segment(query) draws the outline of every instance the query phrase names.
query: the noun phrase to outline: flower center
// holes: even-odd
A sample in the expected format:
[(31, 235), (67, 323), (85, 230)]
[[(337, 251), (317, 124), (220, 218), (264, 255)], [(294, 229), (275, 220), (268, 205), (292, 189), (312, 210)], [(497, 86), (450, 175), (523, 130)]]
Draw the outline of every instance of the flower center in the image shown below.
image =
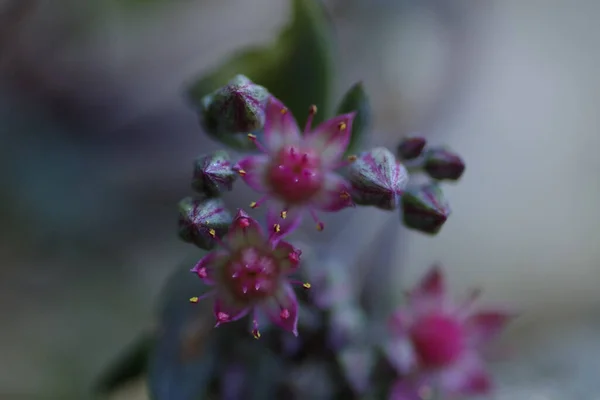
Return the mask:
[(433, 314), (424, 317), (418, 320), (411, 331), (410, 336), (420, 362), (427, 367), (444, 367), (456, 361), (462, 354), (465, 348), (465, 336), (460, 322), (453, 318), (448, 316), (437, 314)]
[(322, 187), (324, 180), (324, 176), (320, 167), (321, 162), (319, 156), (311, 151), (302, 151), (296, 147), (288, 147), (281, 150), (269, 167), (267, 173), (267, 179), (273, 194), (288, 205), (304, 203), (311, 199)]
[(277, 262), (270, 256), (256, 248), (251, 247), (243, 249), (239, 252), (237, 257), (233, 257), (229, 263), (225, 266), (225, 282), (232, 295), (239, 301), (246, 302), (253, 302), (271, 296), (277, 287), (279, 276), (279, 270)]

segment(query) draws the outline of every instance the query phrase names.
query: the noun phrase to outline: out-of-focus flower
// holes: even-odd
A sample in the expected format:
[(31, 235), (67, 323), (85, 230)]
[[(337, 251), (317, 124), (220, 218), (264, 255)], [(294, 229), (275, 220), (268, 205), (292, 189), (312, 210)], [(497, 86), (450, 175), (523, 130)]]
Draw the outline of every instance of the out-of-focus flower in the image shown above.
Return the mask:
[(454, 181), (460, 179), (465, 169), (465, 165), (461, 157), (455, 153), (443, 148), (432, 148), (434, 149), (427, 150), (424, 156), (423, 168), (430, 177), (437, 180), (450, 180)]
[(407, 185), (409, 180), (409, 176), (407, 171), (403, 164), (397, 161), (392, 153), (385, 148), (379, 147), (363, 153), (359, 155), (349, 168), (349, 179), (352, 185), (352, 198), (357, 204), (364, 205), (372, 205), (385, 210), (392, 210), (397, 208), (399, 204), (401, 195)]
[(425, 138), (419, 137), (410, 137), (402, 140), (398, 146), (397, 151), (399, 157), (404, 160), (411, 160), (416, 158), (420, 156), (427, 143)]
[(232, 221), (232, 216), (221, 199), (216, 198), (208, 199), (196, 199), (191, 197), (187, 197), (179, 202), (179, 237), (186, 242), (192, 243), (201, 248), (207, 250), (214, 248), (216, 244), (212, 237), (215, 235), (221, 236), (226, 233)]
[[(222, 240), (216, 235), (211, 236), (219, 244), (218, 248), (205, 256), (190, 270), (200, 277), (206, 284), (215, 288), (201, 297), (214, 296), (214, 309), (217, 325), (237, 320), (250, 313), (252, 317), (252, 332), (255, 338), (260, 338), (257, 311), (262, 311), (275, 324), (297, 335), (298, 311), (298, 303), (292, 285), (303, 283), (289, 280), (288, 276), (296, 270), (299, 264), (301, 252), (290, 244), (281, 240), (282, 232), (279, 226), (274, 226), (271, 234), (267, 236), (263, 231), (257, 221), (248, 216), (244, 211), (239, 210), (230, 227), (226, 237)], [(190, 302), (198, 302), (201, 298), (193, 297)], [(303, 284), (307, 289), (311, 285)]]
[(266, 120), (264, 130), (264, 144), (259, 143), (254, 135), (248, 136), (264, 154), (244, 157), (235, 168), (246, 183), (255, 190), (266, 195), (250, 205), (253, 209), (270, 199), (269, 212), (273, 221), (279, 219), (278, 223), (290, 230), (299, 224), (304, 212), (310, 212), (320, 231), (325, 227), (314, 211), (337, 211), (353, 205), (350, 193), (350, 184), (334, 171), (356, 159), (352, 156), (348, 162), (341, 159), (349, 142), (355, 113), (349, 113), (332, 118), (311, 130), (313, 116), (316, 112), (315, 105), (310, 108), (308, 120), (302, 136), (294, 117), (278, 99), (271, 97), (266, 109)]
[(204, 97), (202, 101), (203, 105), (201, 112), (201, 123), (206, 132), (214, 136), (253, 132), (263, 128), (265, 121), (265, 106), (270, 95), (267, 89), (254, 83), (243, 75), (237, 75), (226, 85), (209, 95)]
[(454, 303), (448, 297), (444, 278), (440, 266), (434, 266), (425, 276), (416, 288), (408, 296), (408, 305), (400, 309), (392, 316), (390, 324), (394, 337), (388, 349), (388, 355), (402, 377), (391, 393), (390, 400), (420, 400), (427, 397), (423, 394), (435, 390), (450, 396), (461, 396), (488, 394), (492, 387), (492, 380), (485, 368), (480, 352), (483, 346), (498, 335), (512, 317), (508, 312), (500, 310), (476, 311), (473, 306), (479, 292), (474, 293), (463, 303)]
[(435, 183), (430, 183), (424, 185), (409, 187), (404, 193), (401, 199), (402, 207), (402, 216), (404, 225), (409, 228), (433, 235), (438, 233), (443, 225), (446, 221), (451, 212), (449, 205), (444, 196), (441, 188)]
[(231, 190), (234, 182), (238, 175), (233, 171), (231, 162), (228, 153), (222, 150), (218, 150), (212, 154), (200, 156), (195, 161), (192, 183), (192, 187), (198, 192), (212, 197), (218, 195), (221, 190)]

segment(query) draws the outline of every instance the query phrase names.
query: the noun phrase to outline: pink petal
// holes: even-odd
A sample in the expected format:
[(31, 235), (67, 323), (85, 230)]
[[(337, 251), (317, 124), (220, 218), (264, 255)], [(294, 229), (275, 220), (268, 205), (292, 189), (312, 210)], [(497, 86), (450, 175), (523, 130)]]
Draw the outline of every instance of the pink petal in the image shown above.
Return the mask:
[(245, 157), (238, 162), (234, 167), (234, 170), (240, 174), (242, 180), (255, 191), (263, 193), (267, 191), (265, 180), (266, 172), (270, 158), (266, 155), (256, 155)]
[(301, 251), (289, 243), (284, 241), (279, 241), (276, 246), (272, 253), (275, 258), (279, 261), (279, 265), (283, 273), (289, 274), (295, 272), (299, 265), (300, 259)]
[(435, 298), (439, 298), (444, 297), (446, 293), (446, 289), (445, 280), (443, 273), (440, 266), (436, 264), (437, 265), (432, 266), (428, 273), (423, 277), (418, 286), (413, 293), (414, 295), (419, 296), (425, 296)]
[(250, 245), (255, 246), (259, 246), (265, 244), (267, 240), (260, 225), (256, 220), (252, 218), (244, 211), (240, 209), (234, 218), (227, 235), (227, 242), (233, 251), (234, 250)]
[(270, 204), (267, 213), (267, 226), (271, 229), (277, 225), (279, 226), (276, 238), (278, 240), (290, 234), (298, 228), (302, 220), (302, 210), (297, 207), (286, 209), (275, 204)]
[(217, 321), (217, 326), (218, 326), (224, 323), (236, 321), (245, 316), (249, 313), (250, 309), (247, 305), (243, 304), (239, 304), (227, 298), (219, 293), (215, 300), (213, 311), (215, 317)]
[(475, 345), (482, 344), (493, 339), (502, 331), (513, 316), (507, 312), (498, 310), (496, 311), (481, 311), (469, 317), (465, 323), (468, 330)]
[(190, 271), (197, 274), (204, 283), (210, 285), (214, 284), (216, 270), (228, 260), (228, 254), (222, 251), (214, 251), (201, 258), (198, 262)]
[(462, 360), (458, 362), (451, 368), (445, 370), (440, 373), (440, 384), (444, 392), (455, 395), (463, 395), (467, 396), (488, 394), (491, 390), (493, 385), (492, 379), (486, 370), (480, 358), (475, 354), (468, 354)]
[(295, 144), (299, 142), (301, 138), (298, 125), (293, 115), (283, 104), (280, 100), (272, 96), (269, 101), (266, 108), (266, 117), (264, 129), (264, 138), (267, 149), (272, 153), (276, 152), (282, 148), (285, 144)]
[(325, 211), (338, 211), (345, 208), (354, 206), (354, 204), (349, 194), (350, 190), (350, 184), (342, 177), (335, 173), (326, 173), (324, 183), (321, 189), (311, 200), (311, 206), (317, 209)]
[(418, 364), (417, 356), (412, 345), (407, 337), (395, 337), (385, 347), (385, 353), (391, 365), (401, 374), (406, 374), (412, 371)]
[(419, 385), (419, 383), (412, 381), (408, 379), (400, 379), (394, 384), (390, 393), (389, 400), (422, 400), (423, 398), (422, 394), (423, 386)]
[(391, 331), (396, 335), (405, 335), (411, 327), (413, 321), (412, 314), (407, 310), (403, 309), (397, 311), (393, 313), (388, 322), (388, 325)]
[(333, 118), (320, 124), (315, 130), (306, 135), (306, 142), (309, 147), (321, 153), (321, 161), (326, 166), (331, 166), (339, 162), (340, 158), (346, 150), (349, 143), (352, 131), (352, 124), (356, 113), (344, 114)]
[(292, 332), (296, 337), (298, 334), (297, 328), (298, 320), (298, 302), (294, 291), (289, 283), (285, 282), (274, 296), (263, 303), (262, 308), (272, 322), (286, 330)]

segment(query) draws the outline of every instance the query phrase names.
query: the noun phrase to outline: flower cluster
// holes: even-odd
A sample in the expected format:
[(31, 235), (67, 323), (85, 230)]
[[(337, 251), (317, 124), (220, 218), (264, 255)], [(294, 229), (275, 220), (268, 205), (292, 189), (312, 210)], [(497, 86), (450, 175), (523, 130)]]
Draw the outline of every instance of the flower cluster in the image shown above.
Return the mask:
[[(335, 212), (358, 206), (370, 206), (387, 211), (400, 210), (400, 218), (406, 227), (428, 234), (437, 234), (451, 213), (439, 182), (459, 180), (466, 166), (459, 156), (445, 148), (430, 147), (422, 136), (403, 139), (394, 153), (382, 146), (348, 156), (348, 146), (356, 141), (357, 129), (365, 128), (363, 123), (354, 124), (355, 119), (368, 120), (362, 113), (369, 107), (357, 106), (356, 111), (344, 112), (313, 127), (317, 106), (309, 107), (306, 126), (300, 129), (293, 114), (280, 100), (241, 75), (227, 85), (204, 98), (202, 114), (203, 127), (214, 138), (238, 150), (252, 152), (235, 161), (223, 150), (199, 157), (195, 162), (192, 185), (200, 198), (187, 197), (180, 204), (179, 228), (182, 239), (208, 251), (191, 270), (210, 290), (201, 296), (189, 299), (194, 304), (205, 298), (213, 298), (213, 311), (217, 326), (250, 316), (250, 331), (256, 339), (260, 337), (259, 322), (264, 315), (274, 324), (297, 336), (300, 304), (293, 285), (310, 288), (309, 284), (293, 277), (299, 270), (302, 251), (283, 239), (294, 232), (306, 217), (313, 220), (318, 230), (324, 230), (321, 212)], [(385, 347), (385, 360), (394, 367), (396, 381), (374, 397), (388, 396), (390, 400), (420, 400), (437, 391), (449, 396), (486, 394), (491, 389), (491, 380), (484, 367), (480, 349), (503, 328), (511, 316), (500, 310), (474, 311), (475, 294), (459, 305), (448, 298), (441, 269), (435, 266), (408, 296), (408, 304), (391, 316), (391, 339)], [(311, 306), (328, 310), (327, 332), (317, 337), (327, 337), (327, 349), (339, 353), (338, 363), (357, 381), (349, 384), (356, 390), (368, 390), (369, 373), (345, 360), (350, 355), (369, 365), (372, 353), (354, 347), (366, 333), (368, 317), (356, 299), (338, 299), (335, 308), (318, 301), (326, 295), (317, 284)], [(262, 225), (241, 208), (233, 218), (219, 197), (221, 191), (231, 191), (237, 177), (263, 196), (250, 204), (251, 209), (265, 205), (266, 224)], [(420, 173), (429, 177), (426, 182), (412, 183), (410, 177)], [(344, 104), (361, 98), (358, 85)]]

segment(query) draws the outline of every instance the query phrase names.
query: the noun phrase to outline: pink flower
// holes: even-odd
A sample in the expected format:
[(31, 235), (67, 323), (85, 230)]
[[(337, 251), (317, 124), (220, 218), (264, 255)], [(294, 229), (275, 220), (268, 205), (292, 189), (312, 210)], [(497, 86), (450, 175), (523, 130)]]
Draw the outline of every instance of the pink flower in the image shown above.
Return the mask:
[(239, 161), (235, 168), (242, 178), (250, 187), (265, 195), (261, 199), (250, 205), (253, 209), (269, 199), (269, 216), (271, 222), (281, 224), (284, 231), (290, 231), (297, 227), (305, 211), (310, 212), (320, 231), (325, 227), (314, 211), (337, 211), (353, 205), (350, 195), (350, 184), (334, 171), (356, 159), (351, 156), (347, 162), (341, 159), (349, 143), (355, 113), (344, 114), (330, 119), (311, 130), (313, 117), (316, 112), (315, 105), (310, 108), (308, 120), (302, 135), (294, 117), (278, 99), (271, 97), (266, 108), (266, 122), (264, 128), (264, 143), (259, 143), (254, 135), (248, 135), (263, 154), (246, 157)]
[(449, 396), (462, 396), (486, 394), (491, 390), (492, 381), (486, 370), (480, 353), (482, 346), (495, 337), (505, 326), (511, 317), (509, 313), (499, 310), (475, 311), (472, 306), (479, 292), (473, 294), (465, 303), (457, 304), (447, 298), (444, 276), (439, 266), (434, 266), (415, 289), (409, 295), (408, 306), (396, 312), (391, 318), (391, 328), (394, 333), (394, 341), (388, 350), (389, 358), (403, 376), (392, 390), (390, 400), (420, 400), (425, 392), (435, 389)]
[[(302, 283), (289, 280), (288, 276), (296, 270), (299, 264), (301, 252), (290, 244), (281, 240), (281, 231), (278, 226), (274, 227), (273, 232), (267, 237), (256, 220), (252, 219), (244, 211), (239, 210), (231, 225), (223, 242), (215, 235), (211, 235), (219, 244), (218, 248), (205, 256), (190, 270), (206, 283), (215, 288), (201, 297), (215, 297), (214, 314), (217, 322), (216, 326), (237, 320), (251, 313), (253, 323), (252, 332), (256, 339), (260, 337), (257, 315), (259, 310), (265, 313), (271, 321), (297, 336), (298, 310), (297, 299), (291, 284)], [(189, 300), (194, 303), (198, 302), (201, 298), (195, 297)], [(310, 284), (303, 284), (307, 289)]]

